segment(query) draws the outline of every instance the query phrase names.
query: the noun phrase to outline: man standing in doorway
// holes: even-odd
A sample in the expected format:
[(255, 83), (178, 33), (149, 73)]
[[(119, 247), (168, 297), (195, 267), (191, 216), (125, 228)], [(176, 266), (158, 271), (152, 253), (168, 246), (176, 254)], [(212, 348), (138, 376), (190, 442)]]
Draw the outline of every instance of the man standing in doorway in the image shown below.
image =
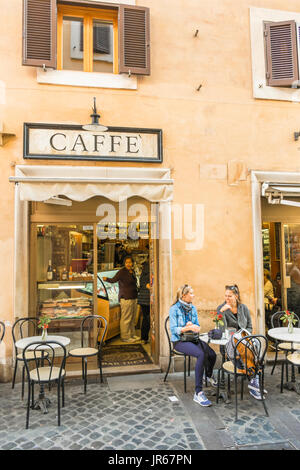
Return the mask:
[(118, 282), (119, 286), (119, 299), (121, 311), (120, 326), (120, 331), (121, 341), (128, 343), (132, 343), (140, 339), (135, 334), (135, 323), (137, 307), (137, 286), (135, 274), (133, 268), (133, 260), (131, 256), (126, 256), (124, 259), (124, 267), (118, 271), (114, 277), (112, 278), (103, 277), (103, 280), (110, 283), (114, 283)]

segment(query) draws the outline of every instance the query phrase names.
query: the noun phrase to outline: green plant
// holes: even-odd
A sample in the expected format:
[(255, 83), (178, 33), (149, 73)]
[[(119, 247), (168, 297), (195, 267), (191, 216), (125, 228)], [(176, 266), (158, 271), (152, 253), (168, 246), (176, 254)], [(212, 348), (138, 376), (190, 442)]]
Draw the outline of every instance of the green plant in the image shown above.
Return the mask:
[(43, 316), (41, 316), (38, 322), (37, 326), (42, 329), (46, 329), (48, 328), (51, 321), (51, 318), (45, 315)]
[(281, 320), (288, 323), (292, 323), (294, 326), (297, 322), (297, 318), (296, 320), (294, 312), (291, 312), (287, 310), (288, 311), (285, 311), (284, 315), (281, 316), (280, 319)]
[(222, 316), (221, 312), (219, 315), (217, 312), (212, 312), (212, 313), (214, 316), (213, 320), (216, 324), (216, 326), (224, 326), (223, 314)]

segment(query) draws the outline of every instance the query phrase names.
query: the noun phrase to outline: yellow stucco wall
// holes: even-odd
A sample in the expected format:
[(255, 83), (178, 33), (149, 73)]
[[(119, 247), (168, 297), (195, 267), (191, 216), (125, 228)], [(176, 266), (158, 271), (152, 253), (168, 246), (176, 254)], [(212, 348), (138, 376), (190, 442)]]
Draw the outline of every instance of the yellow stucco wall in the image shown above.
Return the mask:
[[(101, 89), (38, 84), (36, 67), (22, 67), (22, 0), (0, 0), (1, 11), (0, 20), (0, 121), (4, 126), (4, 131), (16, 133), (16, 138), (6, 138), (0, 152), (1, 191), (0, 206), (0, 276), (2, 280), (0, 290), (1, 319), (13, 321), (14, 186), (7, 179), (14, 174), (14, 164), (53, 164), (46, 160), (35, 161), (23, 160), (23, 122), (72, 123), (82, 124), (88, 122), (93, 96), (96, 96), (102, 122), (110, 126), (161, 128), (164, 134), (164, 167), (171, 168), (174, 181), (174, 202), (180, 204), (204, 204), (204, 246), (199, 251), (185, 251), (184, 246), (185, 241), (175, 240), (173, 244), (173, 289), (187, 281), (194, 286), (196, 297), (195, 303), (200, 310), (210, 311), (222, 302), (225, 283), (236, 282), (240, 287), (243, 301), (248, 305), (255, 319), (252, 227), (250, 177), (234, 186), (229, 186), (227, 180), (227, 163), (232, 160), (243, 160), (248, 169), (300, 171), (299, 145), (293, 141), (292, 134), (298, 127), (299, 105), (282, 101), (255, 100), (252, 96), (252, 82), (249, 7), (256, 7), (300, 12), (299, 0), (142, 0), (136, 3), (151, 8), (151, 76), (138, 78), (138, 90)], [(72, 162), (71, 164), (107, 166), (108, 162)], [(111, 166), (140, 166), (134, 163), (109, 162)], [(205, 319), (203, 329), (212, 323)], [(54, 161), (54, 165), (71, 163)], [(7, 342), (8, 351), (12, 345)], [(194, 37), (197, 28), (200, 32)]]

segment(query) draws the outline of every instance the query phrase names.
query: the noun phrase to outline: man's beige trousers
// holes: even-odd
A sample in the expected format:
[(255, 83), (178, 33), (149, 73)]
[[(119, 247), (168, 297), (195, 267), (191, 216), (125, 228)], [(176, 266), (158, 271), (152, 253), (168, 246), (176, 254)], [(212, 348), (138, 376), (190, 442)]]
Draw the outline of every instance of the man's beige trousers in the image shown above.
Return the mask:
[(120, 325), (120, 335), (122, 340), (127, 340), (131, 338), (135, 335), (135, 324), (137, 305), (137, 299), (132, 299), (126, 300), (121, 298), (120, 301), (121, 312)]

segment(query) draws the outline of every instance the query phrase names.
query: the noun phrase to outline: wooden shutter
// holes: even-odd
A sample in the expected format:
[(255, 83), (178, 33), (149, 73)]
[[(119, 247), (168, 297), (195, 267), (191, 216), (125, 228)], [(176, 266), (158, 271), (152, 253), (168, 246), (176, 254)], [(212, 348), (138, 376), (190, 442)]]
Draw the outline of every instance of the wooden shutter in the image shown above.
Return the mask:
[(119, 33), (119, 73), (128, 73), (146, 75), (150, 75), (150, 20), (149, 9), (145, 7), (141, 7), (124, 5), (119, 5), (119, 19), (118, 23)]
[(36, 66), (41, 66), (45, 65), (47, 67), (56, 68), (56, 33), (57, 23), (56, 0), (23, 0), (23, 65)]
[(295, 21), (285, 21), (283, 22), (271, 22), (265, 23), (264, 28), (266, 51), (266, 56), (267, 72), (266, 70), (267, 85), (272, 86), (293, 86), (297, 87), (297, 83), (299, 79), (297, 45), (296, 25)]

